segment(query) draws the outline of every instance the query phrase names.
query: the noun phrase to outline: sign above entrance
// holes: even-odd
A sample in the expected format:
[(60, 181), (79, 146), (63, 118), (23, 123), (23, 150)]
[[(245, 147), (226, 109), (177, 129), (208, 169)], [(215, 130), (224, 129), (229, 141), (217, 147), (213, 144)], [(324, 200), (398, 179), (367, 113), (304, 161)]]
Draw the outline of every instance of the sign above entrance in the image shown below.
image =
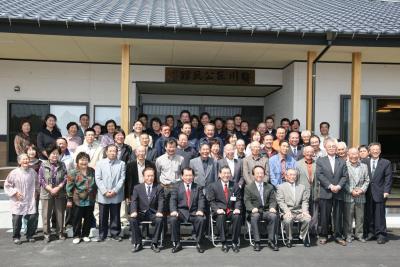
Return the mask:
[(193, 68), (170, 68), (166, 67), (166, 82), (171, 83), (180, 83), (203, 84), (233, 85), (255, 85), (255, 70), (222, 69), (215, 69)]

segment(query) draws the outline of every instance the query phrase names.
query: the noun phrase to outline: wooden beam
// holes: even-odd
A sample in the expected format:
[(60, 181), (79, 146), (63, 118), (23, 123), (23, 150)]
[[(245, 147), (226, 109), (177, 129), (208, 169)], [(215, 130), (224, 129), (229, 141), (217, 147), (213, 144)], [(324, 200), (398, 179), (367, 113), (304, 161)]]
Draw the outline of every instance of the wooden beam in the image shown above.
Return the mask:
[(354, 52), (352, 55), (352, 71), (351, 94), (351, 110), (350, 133), (350, 146), (360, 146), (360, 121), (361, 99), (361, 69), (362, 65), (361, 58), (361, 52)]
[(313, 103), (313, 94), (312, 81), (312, 77), (313, 61), (315, 60), (316, 56), (316, 52), (312, 51), (308, 51), (307, 56), (307, 88), (306, 109), (306, 129), (310, 131), (314, 130), (313, 129), (312, 121)]
[(122, 55), (121, 62), (121, 98), (120, 102), (121, 106), (121, 127), (128, 135), (129, 131), (129, 96), (130, 74), (130, 45), (126, 44), (125, 43), (122, 47), (121, 51)]

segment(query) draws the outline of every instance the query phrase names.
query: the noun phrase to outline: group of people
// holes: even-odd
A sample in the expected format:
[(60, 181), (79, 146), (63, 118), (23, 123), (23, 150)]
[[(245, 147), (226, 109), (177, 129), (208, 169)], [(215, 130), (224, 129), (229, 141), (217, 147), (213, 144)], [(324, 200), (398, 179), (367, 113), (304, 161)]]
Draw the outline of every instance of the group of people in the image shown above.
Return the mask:
[[(4, 185), (6, 193), (10, 195), (14, 244), (21, 244), (21, 227), (25, 221), (27, 241), (33, 242), (38, 223), (38, 202), (42, 204), (43, 233), (45, 242), (51, 242), (51, 225), (55, 226), (59, 239), (65, 239), (65, 226), (73, 226), (73, 243), (107, 240), (109, 235), (116, 241), (121, 241), (121, 225), (129, 225), (131, 232), (132, 253), (143, 249), (141, 225), (143, 221), (151, 221), (154, 226), (150, 249), (160, 252), (159, 241), (168, 223), (170, 227), (173, 254), (182, 249), (180, 230), (182, 223), (192, 223), (197, 252), (203, 253), (205, 233), (211, 234), (210, 227), (214, 227), (223, 252), (228, 252), (231, 245), (233, 252), (239, 252), (241, 226), (248, 223), (254, 243), (254, 251), (260, 251), (263, 232), (262, 222), (266, 224), (267, 246), (278, 252), (277, 237), (281, 222), (287, 239), (285, 245), (290, 248), (293, 242), (293, 223), (300, 223), (299, 237), (306, 248), (310, 246), (309, 234), (317, 236), (321, 245), (327, 244), (329, 236), (341, 246), (358, 239), (361, 243), (375, 238), (380, 245), (386, 242), (385, 202), (390, 193), (392, 180), (391, 163), (381, 157), (381, 147), (379, 143), (350, 148), (329, 135), (329, 122), (320, 123), (320, 135), (312, 134), (309, 130), (300, 131), (300, 120), (282, 119), (279, 127), (275, 127), (274, 118), (268, 117), (252, 130), (240, 114), (225, 120), (218, 118), (212, 120), (207, 112), (198, 117), (183, 109), (176, 125), (173, 116), (167, 115), (163, 124), (159, 118), (152, 118), (149, 124), (147, 114), (140, 114), (128, 135), (111, 119), (103, 126), (97, 123), (89, 127), (90, 116), (82, 114), (78, 123), (71, 122), (67, 124), (68, 135), (62, 137), (56, 123), (56, 117), (50, 113), (45, 117), (42, 129), (35, 140), (30, 132), (31, 124), (25, 119), (21, 124), (21, 132), (14, 138), (19, 167), (9, 173)], [(99, 236), (90, 238), (90, 230), (98, 226)]]

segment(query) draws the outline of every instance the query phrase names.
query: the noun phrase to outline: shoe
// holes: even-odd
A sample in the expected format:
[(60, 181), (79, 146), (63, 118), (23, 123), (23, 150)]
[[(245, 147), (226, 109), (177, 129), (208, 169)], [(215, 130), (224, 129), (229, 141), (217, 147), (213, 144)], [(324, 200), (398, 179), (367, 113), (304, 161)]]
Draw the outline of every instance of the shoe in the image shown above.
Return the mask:
[(383, 236), (379, 236), (377, 239), (377, 243), (380, 244), (385, 244), (386, 242), (386, 238)]
[(48, 236), (44, 236), (44, 241), (43, 239), (44, 243), (49, 243), (50, 241), (50, 237)]
[(291, 248), (292, 246), (292, 241), (290, 240), (289, 239), (286, 243), (286, 247)]
[(347, 237), (346, 240), (347, 243), (352, 243), (352, 239), (353, 241), (352, 237)]
[(17, 238), (13, 240), (14, 244), (17, 245), (21, 245), (22, 243), (20, 239), (18, 238)]
[(232, 247), (233, 252), (237, 253), (241, 252), (240, 251), (238, 244), (234, 243), (233, 242)]
[(132, 249), (131, 252), (134, 253), (138, 252), (143, 249), (143, 248), (142, 244), (135, 244)]
[(74, 238), (73, 240), (73, 244), (79, 244), (81, 241), (81, 239), (79, 238)]
[(91, 239), (88, 237), (83, 237), (83, 241), (86, 242), (91, 242)]
[(66, 238), (64, 234), (60, 234), (59, 236), (59, 240), (65, 240)]
[(156, 245), (158, 244), (153, 243), (151, 244), (151, 248), (155, 253), (159, 253), (160, 252), (160, 248)]
[(374, 235), (371, 233), (369, 233), (366, 238), (365, 240), (368, 241), (374, 240), (376, 238), (375, 235)]
[(271, 250), (275, 251), (279, 251), (279, 249), (277, 245), (273, 242), (272, 241), (268, 241), (268, 246)]
[(335, 241), (337, 243), (343, 246), (346, 246), (346, 241), (340, 238), (336, 238)]
[(118, 242), (121, 242), (122, 241), (122, 237), (120, 236), (113, 236), (112, 239)]
[(357, 237), (355, 239), (362, 243), (365, 243), (367, 241), (361, 236)]
[(196, 244), (196, 248), (198, 252), (199, 253), (204, 253), (204, 249), (201, 247), (200, 243), (198, 243)]
[(254, 251), (258, 251), (257, 252), (261, 251), (261, 247), (259, 242), (256, 242), (254, 245), (254, 249), (253, 247)]
[(221, 250), (225, 253), (227, 253), (229, 250), (228, 246), (224, 243), (225, 244), (222, 244)]
[(94, 242), (104, 242), (105, 240), (105, 238), (99, 237), (98, 238), (96, 237), (91, 240)]
[(176, 242), (176, 244), (174, 241), (175, 244), (172, 249), (171, 251), (172, 253), (176, 253), (180, 251), (181, 249), (182, 251), (182, 246), (180, 242)]
[(320, 244), (322, 245), (326, 245), (327, 243), (327, 239), (325, 238), (321, 238), (319, 241)]
[(310, 247), (310, 243), (308, 238), (305, 238), (303, 241), (304, 247)]
[(27, 237), (27, 242), (32, 243), (36, 242), (36, 240), (32, 237)]

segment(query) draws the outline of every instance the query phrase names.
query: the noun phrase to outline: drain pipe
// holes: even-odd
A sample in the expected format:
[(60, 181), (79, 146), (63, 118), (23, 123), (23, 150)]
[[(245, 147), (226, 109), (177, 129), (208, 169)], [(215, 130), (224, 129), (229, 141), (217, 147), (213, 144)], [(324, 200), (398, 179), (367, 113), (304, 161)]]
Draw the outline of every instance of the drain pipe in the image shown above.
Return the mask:
[(328, 33), (327, 36), (327, 45), (321, 52), (314, 60), (312, 64), (312, 127), (314, 134), (315, 132), (315, 101), (316, 83), (316, 65), (317, 63), (324, 54), (329, 50), (332, 45), (333, 40), (334, 38), (332, 33)]

